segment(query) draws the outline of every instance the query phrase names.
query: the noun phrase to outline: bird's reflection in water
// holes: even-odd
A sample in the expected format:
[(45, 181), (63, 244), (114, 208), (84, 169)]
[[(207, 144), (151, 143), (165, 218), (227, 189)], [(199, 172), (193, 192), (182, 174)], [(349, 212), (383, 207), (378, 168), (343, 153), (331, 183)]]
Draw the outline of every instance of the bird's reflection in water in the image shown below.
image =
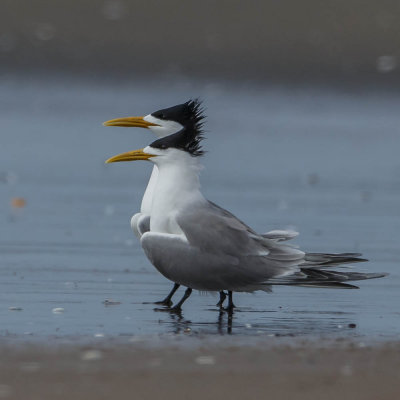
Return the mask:
[[(333, 313), (328, 312), (324, 313), (318, 312), (314, 314), (308, 313), (294, 313), (290, 315), (268, 311), (237, 309), (234, 311), (217, 310), (218, 314), (216, 321), (192, 320), (185, 317), (182, 311), (176, 312), (167, 312), (168, 318), (159, 321), (160, 324), (166, 324), (172, 329), (168, 329), (169, 333), (180, 334), (210, 334), (229, 335), (233, 334), (246, 335), (296, 336), (347, 333), (352, 332), (357, 335), (357, 331), (354, 328), (354, 315), (351, 313)], [(255, 312), (261, 316), (253, 319)], [(207, 313), (216, 309), (207, 309)], [(245, 318), (247, 314), (253, 318)]]
[[(193, 328), (195, 327), (207, 325), (208, 326), (216, 326), (216, 331), (212, 332), (203, 332), (206, 333), (217, 333), (222, 335), (225, 334), (232, 334), (233, 321), (234, 317), (234, 312), (232, 311), (218, 310), (218, 317), (216, 322), (198, 322), (194, 323), (190, 320), (185, 318), (183, 315), (182, 309), (181, 311), (168, 312), (169, 320), (167, 321), (158, 321), (161, 323), (167, 323), (172, 326), (172, 333), (178, 334), (183, 333), (193, 333)], [(160, 309), (155, 309), (155, 311), (160, 311)], [(204, 333), (200, 331), (199, 333)]]
[(173, 333), (177, 334), (190, 332), (191, 330), (190, 326), (192, 323), (191, 321), (184, 318), (182, 312), (183, 311), (177, 311), (179, 312), (169, 313), (170, 321), (170, 323), (173, 328)]
[[(228, 334), (232, 334), (232, 330), (233, 314), (234, 314), (232, 310), (228, 311), (224, 311), (220, 310), (219, 312), (217, 325), (218, 327), (218, 332), (221, 334), (227, 333)], [(226, 333), (225, 331), (226, 328)]]

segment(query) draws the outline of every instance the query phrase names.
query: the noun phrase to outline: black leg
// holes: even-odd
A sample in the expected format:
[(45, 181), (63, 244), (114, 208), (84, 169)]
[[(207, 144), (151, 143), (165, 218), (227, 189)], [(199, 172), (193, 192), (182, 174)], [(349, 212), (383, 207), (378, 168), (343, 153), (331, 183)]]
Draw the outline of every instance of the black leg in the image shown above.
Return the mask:
[(224, 309), (227, 311), (231, 313), (236, 306), (233, 303), (233, 295), (232, 291), (228, 291), (228, 306)]
[(224, 302), (227, 296), (225, 292), (224, 291), (220, 291), (219, 294), (220, 295), (220, 299), (218, 303), (216, 305), (217, 307), (222, 308)]
[(191, 288), (187, 288), (183, 296), (179, 302), (173, 307), (172, 306), (171, 311), (177, 312), (181, 311), (181, 307), (184, 302), (189, 298), (192, 292), (192, 290)]
[(179, 284), (175, 283), (171, 291), (165, 299), (161, 301), (155, 302), (154, 304), (164, 305), (169, 307), (173, 304), (171, 300), (173, 296), (180, 286)]

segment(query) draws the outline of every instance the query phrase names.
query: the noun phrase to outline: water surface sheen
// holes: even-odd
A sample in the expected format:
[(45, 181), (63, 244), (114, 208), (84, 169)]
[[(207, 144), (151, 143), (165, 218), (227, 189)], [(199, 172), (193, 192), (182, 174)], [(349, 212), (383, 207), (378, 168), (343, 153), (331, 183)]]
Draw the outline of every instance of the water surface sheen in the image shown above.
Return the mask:
[[(355, 337), (386, 340), (400, 337), (399, 231), (400, 223), (399, 97), (393, 94), (377, 93), (336, 93), (330, 89), (307, 88), (289, 89), (273, 87), (228, 90), (218, 85), (177, 85), (172, 89), (162, 85), (118, 84), (86, 84), (81, 81), (12, 79), (0, 79), (0, 105), (2, 145), (0, 149), (0, 195), (3, 206), (0, 211), (0, 337), (44, 341), (50, 338), (124, 338), (169, 336), (174, 333), (185, 335), (216, 335), (229, 333), (248, 338), (271, 335), (310, 337)], [(298, 229), (302, 235), (295, 241), (306, 251), (362, 252), (371, 262), (356, 266), (367, 272), (390, 272), (389, 278), (360, 282), (360, 290), (336, 290), (278, 287), (273, 293), (239, 294), (234, 297), (238, 309), (231, 318), (217, 311), (217, 296), (194, 293), (185, 305), (181, 316), (155, 311), (152, 301), (162, 299), (172, 287), (148, 262), (129, 226), (130, 216), (139, 209), (141, 197), (151, 170), (150, 162), (104, 165), (104, 160), (117, 153), (143, 147), (154, 139), (145, 130), (101, 127), (101, 123), (110, 118), (143, 114), (199, 96), (203, 97), (208, 112), (205, 168), (202, 175), (203, 191), (209, 199), (228, 209), (260, 232), (282, 228)], [(14, 198), (25, 198), (25, 208), (11, 207)], [(110, 298), (117, 304), (103, 304)]]

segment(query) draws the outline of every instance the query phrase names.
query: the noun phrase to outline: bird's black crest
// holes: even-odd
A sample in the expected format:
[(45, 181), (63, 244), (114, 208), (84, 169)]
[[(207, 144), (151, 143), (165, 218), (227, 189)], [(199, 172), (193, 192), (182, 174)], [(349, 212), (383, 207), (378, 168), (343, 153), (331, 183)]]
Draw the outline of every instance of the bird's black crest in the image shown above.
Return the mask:
[(205, 117), (203, 108), (200, 100), (194, 99), (182, 104), (158, 111), (150, 114), (156, 118), (178, 122), (183, 126), (182, 130), (176, 133), (154, 141), (150, 146), (155, 148), (164, 149), (172, 147), (180, 149), (188, 152), (193, 156), (202, 156), (204, 153), (201, 147), (201, 142), (204, 138), (202, 129)]

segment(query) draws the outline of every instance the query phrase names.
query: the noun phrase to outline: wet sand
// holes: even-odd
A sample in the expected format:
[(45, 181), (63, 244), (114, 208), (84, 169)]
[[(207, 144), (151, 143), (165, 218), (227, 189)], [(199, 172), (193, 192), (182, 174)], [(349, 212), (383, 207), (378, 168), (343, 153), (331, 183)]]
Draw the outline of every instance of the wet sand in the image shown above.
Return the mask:
[(399, 378), (400, 364), (400, 342), (370, 347), (358, 342), (302, 342), (281, 343), (279, 338), (249, 346), (224, 345), (220, 346), (202, 344), (194, 349), (173, 345), (156, 348), (144, 348), (139, 344), (112, 346), (86, 346), (46, 347), (26, 346), (17, 348), (6, 345), (0, 346), (0, 399), (75, 399), (193, 399), (216, 398), (241, 399), (269, 398), (276, 399), (380, 399), (398, 399), (400, 388)]
[[(183, 84), (172, 89), (159, 84), (92, 85), (78, 81), (1, 79), (0, 102), (4, 141), (1, 151), (0, 190), (10, 205), (0, 209), (0, 399), (194, 399), (198, 398), (345, 399), (397, 399), (400, 388), (399, 244), (400, 165), (398, 159), (400, 97), (392, 93), (337, 93), (314, 88), (293, 90), (271, 87), (236, 90), (217, 84), (209, 86)], [(230, 210), (259, 231), (292, 227), (302, 232), (296, 243), (309, 251), (361, 251), (371, 262), (356, 267), (366, 272), (390, 272), (389, 278), (360, 282), (360, 290), (334, 290), (277, 287), (272, 294), (235, 294), (237, 309), (231, 320), (215, 308), (216, 298), (195, 293), (185, 305), (182, 316), (154, 311), (153, 301), (163, 298), (171, 285), (149, 264), (129, 227), (129, 218), (138, 208), (150, 169), (148, 165), (105, 167), (104, 161), (109, 155), (146, 145), (151, 139), (146, 132), (105, 129), (100, 122), (116, 116), (148, 112), (156, 107), (174, 104), (196, 94), (205, 99), (208, 109), (207, 153), (202, 180), (206, 196)]]
[[(92, 338), (98, 333), (108, 337), (175, 334), (189, 328), (198, 334), (217, 335), (224, 333), (248, 337), (273, 334), (298, 336), (329, 335), (364, 336), (381, 340), (398, 340), (400, 336), (399, 297), (400, 166), (398, 159), (400, 117), (398, 113), (400, 100), (397, 96), (372, 92), (368, 95), (335, 93), (319, 89), (291, 90), (269, 87), (240, 91), (225, 87), (179, 86), (165, 91), (161, 85), (92, 85), (79, 81), (26, 80), (1, 81), (0, 104), (4, 145), (0, 150), (0, 190), (10, 207), (0, 208), (0, 337), (17, 337), (25, 341), (44, 342), (48, 336)], [(154, 139), (146, 131), (102, 127), (101, 122), (120, 115), (142, 114), (159, 107), (180, 102), (195, 94), (204, 98), (208, 111), (205, 168), (201, 177), (204, 192), (209, 199), (231, 211), (259, 232), (287, 228), (301, 231), (294, 242), (307, 251), (322, 252), (360, 252), (371, 261), (355, 266), (363, 272), (390, 272), (390, 278), (359, 282), (361, 290), (335, 290), (283, 287), (274, 287), (274, 293), (235, 294), (235, 304), (239, 307), (230, 328), (226, 317), (219, 318), (216, 296), (194, 293), (185, 305), (182, 319), (173, 318), (167, 313), (154, 312), (152, 302), (164, 298), (172, 284), (159, 274), (146, 258), (129, 225), (130, 218), (139, 206), (152, 165), (136, 163), (106, 166), (103, 161), (114, 154), (146, 145)], [(24, 207), (15, 207), (14, 201), (24, 199)], [(347, 328), (349, 324), (357, 324), (357, 329)], [(182, 295), (182, 289), (176, 295), (174, 302)]]
[(261, 2), (232, 0), (228, 3), (207, 0), (178, 2), (107, 0), (97, 2), (82, 0), (78, 2), (37, 0), (34, 7), (30, 0), (3, 0), (0, 18), (0, 73), (8, 69), (25, 72), (36, 70), (46, 76), (52, 69), (83, 74), (87, 77), (100, 76), (107, 80), (118, 77), (153, 80), (155, 74), (160, 74), (169, 82), (171, 76), (230, 78), (236, 80), (276, 82), (326, 80), (341, 84), (344, 78), (349, 84), (355, 81), (389, 85), (399, 82), (399, 4), (394, 1), (381, 2), (352, 0), (327, 4), (313, 0), (298, 1), (294, 0)]
[[(161, 83), (152, 87), (138, 83), (118, 86), (59, 80), (33, 81), (28, 79), (1, 81), (0, 104), (4, 145), (0, 150), (0, 191), (10, 206), (0, 208), (0, 337), (17, 337), (19, 341), (42, 343), (55, 336), (69, 342), (71, 337), (80, 337), (83, 342), (99, 334), (105, 337), (152, 336), (178, 334), (189, 328), (198, 335), (218, 336), (226, 333), (247, 338), (249, 342), (261, 335), (327, 336), (364, 337), (387, 341), (400, 338), (399, 297), (400, 166), (398, 159), (400, 117), (398, 96), (372, 92), (367, 95), (337, 93), (319, 89), (289, 90), (271, 87), (236, 90), (219, 85), (204, 87), (200, 84), (166, 89)], [(259, 232), (290, 228), (301, 232), (294, 242), (309, 252), (360, 252), (371, 261), (355, 266), (363, 272), (390, 272), (389, 278), (359, 282), (360, 290), (335, 290), (283, 287), (274, 287), (274, 293), (235, 294), (235, 304), (239, 307), (230, 326), (226, 316), (219, 316), (216, 297), (195, 292), (185, 305), (181, 319), (155, 311), (152, 302), (164, 298), (172, 284), (159, 274), (146, 258), (129, 225), (130, 217), (138, 209), (151, 168), (149, 163), (105, 166), (104, 160), (114, 154), (144, 146), (153, 140), (147, 131), (105, 128), (100, 122), (117, 116), (146, 113), (156, 108), (186, 100), (192, 94), (204, 98), (208, 110), (206, 150), (202, 183), (205, 196), (232, 212)], [(15, 207), (14, 201), (23, 198), (25, 207)], [(176, 295), (175, 302), (182, 294), (183, 288)]]

